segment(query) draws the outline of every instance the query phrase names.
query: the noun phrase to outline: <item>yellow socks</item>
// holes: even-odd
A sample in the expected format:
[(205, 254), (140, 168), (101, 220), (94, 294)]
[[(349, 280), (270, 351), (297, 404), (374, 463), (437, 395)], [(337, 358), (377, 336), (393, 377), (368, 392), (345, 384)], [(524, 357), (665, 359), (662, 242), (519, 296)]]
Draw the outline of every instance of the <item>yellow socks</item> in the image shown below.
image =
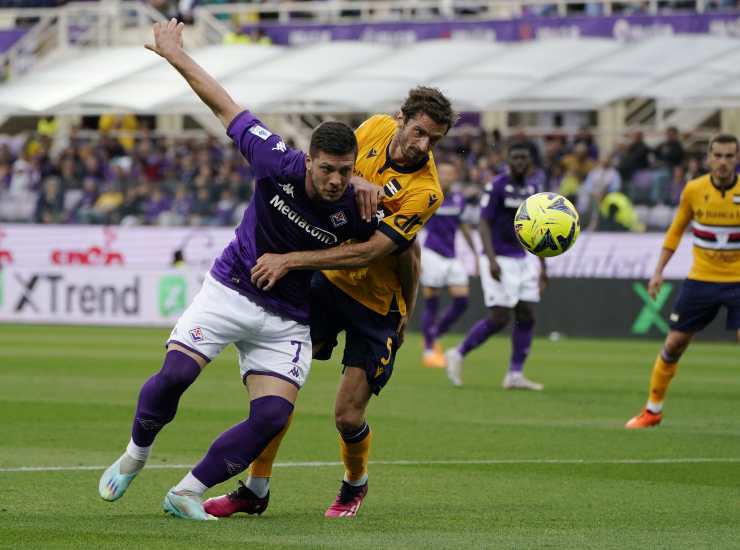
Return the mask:
[(661, 413), (665, 394), (678, 366), (677, 362), (670, 363), (665, 360), (661, 351), (656, 360), (651, 377), (647, 408), (650, 412), (657, 413)]
[(252, 463), (250, 469), (250, 476), (260, 478), (270, 478), (272, 475), (272, 467), (282, 440), (289, 428), (292, 422), (293, 414), (291, 413), (285, 426), (270, 442), (262, 452)]
[(365, 483), (367, 479), (367, 468), (372, 437), (372, 433), (368, 425), (365, 422), (362, 427), (356, 432), (348, 434), (340, 434), (341, 457), (346, 469), (345, 474), (345, 481), (353, 485), (361, 485)]

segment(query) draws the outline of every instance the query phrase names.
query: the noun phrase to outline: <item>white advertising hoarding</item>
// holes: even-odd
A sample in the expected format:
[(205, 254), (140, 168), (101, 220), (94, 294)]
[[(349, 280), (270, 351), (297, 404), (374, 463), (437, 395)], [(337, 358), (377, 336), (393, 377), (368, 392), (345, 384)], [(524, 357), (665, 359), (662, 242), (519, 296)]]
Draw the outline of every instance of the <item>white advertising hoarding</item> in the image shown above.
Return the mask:
[(132, 326), (171, 326), (188, 305), (201, 286), (203, 272), (192, 270), (136, 270), (127, 268), (77, 267), (64, 266), (55, 268), (26, 268), (6, 267), (0, 270), (0, 322)]
[[(233, 229), (200, 227), (180, 228), (102, 226), (66, 226), (7, 224), (0, 226), (0, 266), (26, 268), (98, 266), (102, 268), (165, 269), (171, 265), (174, 252), (182, 249), (188, 267), (205, 272), (234, 235)], [(583, 232), (572, 249), (560, 257), (547, 260), (551, 277), (647, 279), (651, 275), (660, 253), (664, 235), (659, 233), (591, 233)], [(688, 234), (666, 269), (665, 276), (669, 279), (684, 279), (691, 266), (691, 244)], [(472, 272), (476, 259), (459, 234), (456, 248)]]

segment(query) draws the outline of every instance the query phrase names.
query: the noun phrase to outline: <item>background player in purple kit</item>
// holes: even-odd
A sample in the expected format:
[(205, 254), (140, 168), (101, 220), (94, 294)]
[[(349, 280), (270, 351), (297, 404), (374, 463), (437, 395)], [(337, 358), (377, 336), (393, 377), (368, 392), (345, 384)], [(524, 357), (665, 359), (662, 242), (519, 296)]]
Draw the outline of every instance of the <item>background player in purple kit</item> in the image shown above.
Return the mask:
[(509, 173), (500, 175), (487, 185), (481, 200), (481, 217), (479, 229), (485, 253), (479, 257), (479, 267), (485, 304), (489, 311), (489, 316), (477, 322), (468, 333), (461, 345), (446, 352), (447, 374), (453, 385), (462, 386), (463, 357), (507, 325), (513, 314), (512, 347), (510, 366), (502, 384), (505, 389), (543, 390), (543, 385), (529, 380), (522, 375), (523, 367), (532, 342), (534, 322), (534, 303), (538, 302), (547, 280), (545, 261), (541, 260), (539, 273), (516, 237), (513, 221), (517, 208), (527, 197), (540, 191), (532, 180), (528, 178), (532, 168), (531, 152), (525, 145), (512, 145), (508, 152)]
[[(434, 215), (426, 224), (426, 237), (421, 252), (421, 275), (420, 279), (424, 304), (421, 321), (424, 340), (423, 365), (430, 368), (441, 368), (445, 366), (445, 358), (437, 339), (447, 332), (464, 312), (467, 306), (469, 293), (468, 277), (463, 264), (456, 256), (455, 243), (456, 232), (459, 228), (471, 250), (476, 254), (475, 247), (470, 234), (469, 226), (461, 221), (461, 216), (466, 203), (461, 192), (451, 190), (458, 177), (458, 168), (450, 162), (438, 162), (437, 169), (441, 188), (444, 195), (444, 200)], [(453, 301), (438, 322), (437, 317), (441, 292), (446, 286)]]
[(195, 381), (204, 366), (232, 342), (238, 350), (241, 377), (250, 394), (250, 417), (221, 434), (198, 464), (166, 495), (162, 506), (169, 514), (188, 519), (216, 519), (205, 512), (200, 498), (207, 489), (241, 472), (288, 423), (297, 395), (310, 370), (312, 350), (306, 293), (311, 277), (310, 271), (292, 271), (266, 292), (250, 282), (250, 271), (263, 253), (328, 248), (349, 239), (368, 239), (377, 224), (361, 220), (350, 183), (357, 154), (357, 143), (351, 127), (335, 122), (322, 123), (313, 133), (308, 154), (288, 148), (278, 135), (272, 134), (254, 115), (237, 106), (225, 90), (186, 54), (182, 47), (182, 25), (173, 20), (154, 25), (155, 44), (146, 47), (164, 58), (179, 71), (199, 97), (212, 109), (254, 171), (256, 182), (254, 195), (234, 238), (214, 264), (201, 289), (177, 323), (167, 343), (167, 351), (162, 369), (146, 381), (140, 392), (130, 440), (126, 452), (102, 474), (98, 491), (104, 500), (117, 501), (144, 466), (157, 433), (174, 418), (181, 395)]

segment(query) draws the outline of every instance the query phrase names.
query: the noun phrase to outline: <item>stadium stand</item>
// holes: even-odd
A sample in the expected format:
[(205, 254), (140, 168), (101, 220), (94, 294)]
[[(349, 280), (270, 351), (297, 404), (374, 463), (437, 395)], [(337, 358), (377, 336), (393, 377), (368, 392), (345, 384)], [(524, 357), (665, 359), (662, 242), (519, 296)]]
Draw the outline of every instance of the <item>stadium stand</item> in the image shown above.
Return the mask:
[[(173, 85), (173, 76), (140, 46), (152, 21), (177, 15), (192, 23), (196, 55), (219, 76), (241, 101), (269, 114), (275, 99), (295, 94), (294, 115), (273, 112), (280, 132), (301, 145), (307, 129), (329, 115), (356, 122), (369, 112), (391, 108), (410, 85), (424, 81), (450, 91), (467, 117), (440, 146), (439, 154), (460, 165), (463, 187), (473, 212), (481, 186), (502, 169), (502, 156), (509, 142), (527, 140), (547, 188), (572, 197), (580, 206), (586, 227), (616, 229), (663, 229), (670, 220), (684, 182), (704, 172), (702, 149), (710, 129), (696, 128), (716, 117), (726, 97), (706, 98), (721, 84), (730, 88), (739, 84), (724, 69), (740, 55), (738, 43), (731, 35), (647, 36), (631, 41), (570, 37), (539, 40), (520, 34), (512, 41), (431, 40), (404, 45), (362, 41), (318, 44), (302, 49), (271, 45), (270, 23), (319, 22), (339, 27), (360, 17), (364, 21), (485, 21), (493, 17), (538, 21), (546, 17), (593, 16), (593, 21), (611, 21), (608, 15), (732, 13), (737, 2), (521, 2), (425, 2), (423, 9), (417, 2), (233, 2), (220, 0), (116, 2), (89, 1), (83, 4), (58, 1), (0, 2), (0, 54), (8, 82), (0, 88), (3, 144), (0, 154), (0, 221), (55, 223), (233, 225), (251, 195), (249, 168), (236, 159), (232, 147), (213, 137), (222, 133), (188, 90)], [(340, 47), (347, 66), (325, 66), (314, 76), (301, 69), (312, 59), (335, 59)], [(630, 205), (640, 221), (625, 228), (615, 222), (618, 205)], [(373, 78), (373, 71), (397, 74), (396, 87)], [(700, 94), (709, 104), (702, 110), (683, 107)], [(98, 8), (103, 5), (118, 9), (116, 26)], [(701, 78), (686, 78), (692, 68), (705, 61)], [(260, 79), (259, 97), (243, 74)], [(185, 131), (183, 114), (188, 115), (192, 132)], [(351, 66), (362, 66), (362, 72), (347, 72)], [(612, 202), (600, 209), (607, 194)], [(603, 123), (619, 114), (621, 121)]]

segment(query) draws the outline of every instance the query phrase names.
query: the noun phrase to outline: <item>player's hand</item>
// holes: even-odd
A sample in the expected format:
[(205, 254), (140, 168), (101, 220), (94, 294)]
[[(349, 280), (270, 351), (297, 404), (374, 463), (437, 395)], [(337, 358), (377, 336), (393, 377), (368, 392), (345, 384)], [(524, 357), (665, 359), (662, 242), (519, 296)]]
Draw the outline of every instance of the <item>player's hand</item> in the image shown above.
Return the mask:
[(406, 327), (408, 323), (408, 316), (402, 316), (399, 322), (397, 329), (397, 333), (398, 343), (397, 348), (401, 347), (405, 340), (405, 333)]
[(289, 269), (284, 255), (267, 253), (259, 257), (255, 265), (251, 270), (251, 282), (259, 289), (266, 291), (272, 289), (279, 280), (288, 273)]
[(183, 39), (182, 35), (184, 23), (179, 23), (173, 18), (166, 22), (158, 22), (153, 25), (154, 44), (146, 43), (144, 47), (148, 49), (169, 60), (174, 55), (183, 49)]
[(357, 205), (361, 216), (364, 221), (370, 222), (377, 211), (380, 203), (384, 197), (383, 188), (370, 182), (359, 176), (355, 175), (349, 180), (355, 189)]
[(498, 264), (496, 260), (492, 260), (490, 263), (489, 271), (494, 280), (501, 282), (501, 268), (499, 264)]
[(655, 273), (651, 278), (648, 284), (648, 293), (653, 300), (655, 300), (663, 282), (663, 276), (659, 273)]

